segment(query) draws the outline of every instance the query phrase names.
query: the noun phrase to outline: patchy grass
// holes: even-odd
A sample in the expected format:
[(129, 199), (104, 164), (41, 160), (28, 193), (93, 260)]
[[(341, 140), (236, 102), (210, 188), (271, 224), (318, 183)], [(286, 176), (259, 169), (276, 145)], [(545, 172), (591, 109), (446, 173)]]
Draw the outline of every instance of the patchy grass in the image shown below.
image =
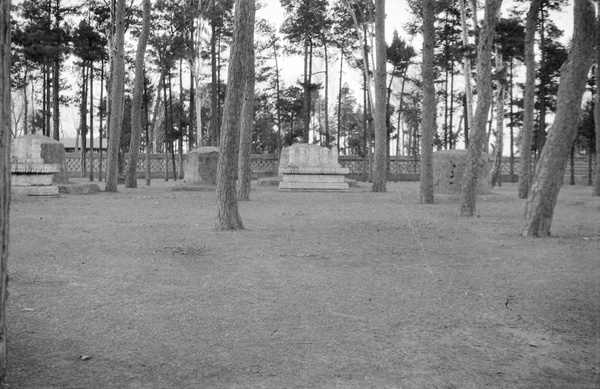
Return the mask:
[(564, 186), (556, 209), (552, 239), (524, 239), (518, 233), (525, 201), (516, 199), (516, 186), (508, 184), (478, 199), (478, 218), (459, 218), (457, 196), (436, 196), (437, 205), (418, 204), (418, 183), (388, 183), (388, 193), (370, 193), (364, 183), (347, 193), (280, 193), (274, 187), (254, 186), (251, 201), (239, 204), (246, 231), (214, 232), (215, 193), (168, 190), (177, 183), (154, 180), (151, 187), (121, 189), (118, 194), (68, 195), (51, 199), (15, 197), (11, 211), (10, 276), (8, 314), (8, 388), (584, 388), (600, 388), (600, 200), (590, 197), (591, 188)]

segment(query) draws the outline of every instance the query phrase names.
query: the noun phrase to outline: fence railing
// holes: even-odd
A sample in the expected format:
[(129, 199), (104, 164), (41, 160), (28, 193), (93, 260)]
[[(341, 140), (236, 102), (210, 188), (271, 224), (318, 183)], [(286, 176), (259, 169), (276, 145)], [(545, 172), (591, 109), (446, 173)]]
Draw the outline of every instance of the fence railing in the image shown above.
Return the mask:
[[(413, 156), (390, 156), (389, 173), (397, 179), (414, 179), (414, 175), (420, 175), (420, 159)], [(254, 154), (251, 157), (251, 171), (256, 176), (277, 175), (279, 163), (278, 155)], [(338, 160), (341, 166), (349, 168), (351, 176), (359, 176), (369, 169), (370, 164), (368, 159), (357, 156), (340, 156)], [(72, 178), (81, 173), (81, 153), (66, 153), (66, 160), (67, 171)], [(164, 176), (165, 168), (165, 154), (150, 154), (149, 159), (152, 176)], [(574, 168), (575, 176), (582, 177), (587, 177), (589, 170), (589, 160), (587, 156), (579, 156), (574, 159)], [(138, 158), (137, 169), (139, 175), (144, 175), (146, 171), (146, 154), (140, 154)], [(510, 157), (503, 157), (501, 168), (503, 176), (510, 176)], [(99, 172), (99, 154), (94, 152), (94, 172)], [(519, 157), (514, 158), (514, 175), (518, 176), (519, 162)], [(102, 170), (106, 172), (106, 153), (103, 154)], [(178, 171), (180, 164), (180, 156), (176, 153), (175, 158)], [(172, 176), (171, 156), (169, 154), (169, 171)], [(129, 155), (125, 154), (124, 162), (126, 168)], [(568, 164), (565, 174), (570, 175), (570, 164)], [(185, 166), (186, 155), (181, 155), (182, 162)], [(89, 173), (90, 162), (87, 154), (87, 168)]]

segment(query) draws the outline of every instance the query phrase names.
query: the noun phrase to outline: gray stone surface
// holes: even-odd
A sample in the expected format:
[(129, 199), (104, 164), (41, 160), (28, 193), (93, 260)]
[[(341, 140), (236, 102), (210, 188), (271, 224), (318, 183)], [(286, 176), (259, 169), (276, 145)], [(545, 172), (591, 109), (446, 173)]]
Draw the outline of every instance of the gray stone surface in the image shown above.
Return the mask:
[(54, 172), (52, 182), (55, 184), (65, 184), (69, 183), (66, 165), (66, 159), (65, 149), (62, 143), (51, 138), (38, 134), (30, 134), (14, 139), (11, 145), (11, 154), (13, 159), (15, 158), (21, 161), (29, 161), (29, 163), (37, 164), (42, 163), (48, 165), (56, 165), (58, 171)]
[(91, 194), (96, 193), (100, 191), (99, 185), (93, 183), (85, 184), (77, 184), (73, 183), (71, 184), (61, 184), (57, 185), (60, 194)]
[(184, 170), (184, 184), (191, 184), (216, 185), (216, 175), (219, 152), (218, 147), (201, 147), (189, 152)]
[[(434, 190), (436, 194), (460, 194), (461, 192), (463, 177), (466, 166), (467, 156), (467, 150), (444, 150), (433, 153)], [(482, 153), (478, 166), (477, 194), (487, 194), (491, 193), (491, 164), (487, 153)]]
[(283, 191), (348, 191), (348, 185), (344, 179), (344, 175), (349, 173), (349, 169), (341, 167), (338, 162), (338, 155), (333, 150), (316, 145), (304, 144), (295, 144), (283, 149), (281, 154), (279, 168), (279, 176), (283, 178), (279, 185), (279, 189)]

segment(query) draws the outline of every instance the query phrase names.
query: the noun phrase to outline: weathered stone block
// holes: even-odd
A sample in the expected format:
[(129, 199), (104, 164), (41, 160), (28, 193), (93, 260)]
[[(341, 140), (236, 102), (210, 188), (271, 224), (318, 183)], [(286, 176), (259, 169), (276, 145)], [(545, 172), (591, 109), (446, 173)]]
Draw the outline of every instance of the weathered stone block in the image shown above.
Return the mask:
[(201, 147), (189, 152), (184, 170), (184, 183), (189, 184), (195, 184), (216, 185), (217, 166), (219, 154), (219, 149), (216, 147)]
[(338, 155), (333, 150), (316, 145), (304, 144), (295, 144), (283, 149), (281, 154), (279, 168), (279, 175), (283, 177), (278, 189), (285, 191), (348, 191), (348, 185), (344, 180), (344, 175), (349, 173), (349, 169), (341, 167), (338, 162)]
[(35, 165), (43, 164), (56, 166), (57, 171), (53, 173), (52, 182), (55, 184), (65, 184), (69, 183), (66, 165), (66, 156), (64, 147), (62, 143), (48, 137), (38, 134), (30, 134), (14, 139), (11, 145), (11, 157), (14, 166), (17, 160), (20, 165), (24, 163)]
[[(435, 152), (433, 154), (434, 191), (440, 194), (457, 194), (461, 193), (463, 178), (467, 160), (467, 150), (444, 150)], [(487, 153), (482, 153), (478, 164), (477, 183), (477, 193), (482, 194), (491, 193), (491, 164)]]

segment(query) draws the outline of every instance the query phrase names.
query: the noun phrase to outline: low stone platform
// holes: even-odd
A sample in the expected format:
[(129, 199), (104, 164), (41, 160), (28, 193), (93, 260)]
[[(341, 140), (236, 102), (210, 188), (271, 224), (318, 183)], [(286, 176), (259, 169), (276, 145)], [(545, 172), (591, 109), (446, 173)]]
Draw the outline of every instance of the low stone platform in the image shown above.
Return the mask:
[(216, 186), (208, 185), (180, 185), (178, 186), (174, 186), (170, 187), (171, 192), (172, 191), (184, 191), (203, 192), (215, 192), (216, 190)]
[(91, 183), (82, 184), (78, 183), (73, 183), (69, 184), (61, 184), (57, 185), (60, 194), (74, 194), (78, 195), (83, 194), (91, 194), (99, 192), (101, 188), (97, 184)]
[(279, 190), (284, 191), (348, 191), (349, 187), (345, 180), (345, 175), (349, 173), (349, 169), (341, 167), (338, 162), (338, 156), (330, 149), (321, 147), (317, 145), (303, 144), (295, 144), (283, 149), (281, 155), (279, 169), (279, 174), (282, 180), (279, 184)]

